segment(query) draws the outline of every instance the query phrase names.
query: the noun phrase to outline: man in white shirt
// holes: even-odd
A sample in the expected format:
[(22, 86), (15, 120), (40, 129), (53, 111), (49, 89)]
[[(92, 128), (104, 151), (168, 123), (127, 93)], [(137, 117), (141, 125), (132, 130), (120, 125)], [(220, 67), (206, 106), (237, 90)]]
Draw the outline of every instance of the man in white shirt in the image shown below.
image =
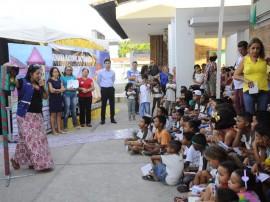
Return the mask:
[(115, 77), (115, 73), (112, 69), (111, 71), (111, 61), (110, 59), (106, 59), (105, 58), (104, 63), (105, 68), (98, 72), (98, 77), (97, 82), (101, 89), (101, 100), (102, 104), (101, 109), (101, 125), (105, 124), (105, 116), (107, 100), (109, 99), (110, 109), (110, 113), (111, 123), (117, 124), (115, 123), (117, 123), (114, 118), (115, 114), (115, 91), (114, 87)]
[[(246, 110), (245, 109), (243, 98), (243, 83), (244, 82), (233, 79), (234, 85), (234, 107), (237, 113), (237, 114)], [(245, 41), (240, 41), (238, 44), (238, 51), (240, 54), (237, 59), (235, 65), (235, 70), (237, 69), (238, 65), (243, 58), (247, 55), (247, 49), (248, 43)]]

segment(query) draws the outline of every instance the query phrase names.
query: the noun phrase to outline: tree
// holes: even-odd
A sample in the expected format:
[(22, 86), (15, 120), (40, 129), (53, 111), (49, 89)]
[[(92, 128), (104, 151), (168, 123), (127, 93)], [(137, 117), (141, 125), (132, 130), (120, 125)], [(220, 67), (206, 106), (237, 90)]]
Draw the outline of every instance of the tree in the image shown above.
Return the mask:
[(132, 49), (135, 50), (150, 50), (150, 43), (137, 44), (133, 44), (130, 40), (126, 40), (126, 41), (121, 42), (119, 46), (118, 55), (120, 57), (126, 57), (126, 54), (130, 52)]

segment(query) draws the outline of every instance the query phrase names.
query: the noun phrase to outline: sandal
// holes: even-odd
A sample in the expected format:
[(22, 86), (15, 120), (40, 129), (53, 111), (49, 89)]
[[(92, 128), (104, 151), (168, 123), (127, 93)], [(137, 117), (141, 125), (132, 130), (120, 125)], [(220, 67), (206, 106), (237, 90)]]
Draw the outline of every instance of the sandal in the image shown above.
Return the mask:
[(182, 184), (177, 187), (177, 191), (181, 193), (189, 192), (190, 191), (188, 187), (186, 186), (188, 185)]
[(31, 164), (28, 168), (32, 170), (34, 169), (34, 166), (32, 165)]
[(20, 165), (12, 158), (10, 160), (12, 165), (15, 170), (16, 170), (20, 169)]
[(146, 176), (142, 176), (143, 181), (144, 180), (151, 181), (156, 181), (151, 177), (153, 176), (147, 175)]
[(183, 197), (174, 197), (174, 202), (186, 202), (189, 200), (187, 198)]

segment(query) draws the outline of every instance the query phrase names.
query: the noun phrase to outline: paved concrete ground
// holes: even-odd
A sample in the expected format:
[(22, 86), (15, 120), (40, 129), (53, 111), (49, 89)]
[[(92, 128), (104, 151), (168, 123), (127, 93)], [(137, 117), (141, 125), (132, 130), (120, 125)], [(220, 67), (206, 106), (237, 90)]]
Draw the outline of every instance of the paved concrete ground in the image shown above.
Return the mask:
[[(130, 202), (145, 201), (166, 202), (173, 201), (174, 196), (179, 195), (176, 190), (176, 187), (169, 187), (157, 182), (150, 182), (142, 180), (140, 168), (150, 162), (150, 158), (145, 156), (133, 155), (126, 153), (122, 140), (109, 140), (99, 142), (79, 144), (75, 144), (67, 146), (52, 148), (52, 153), (55, 163), (55, 167), (53, 171), (47, 172), (39, 172), (34, 176), (12, 179), (9, 187), (5, 187), (5, 181), (0, 181), (0, 202), (106, 202)], [(87, 132), (92, 133), (111, 131), (130, 128), (134, 128), (138, 121), (128, 121), (126, 108), (126, 103), (118, 103), (116, 106), (122, 110), (116, 115), (117, 124), (111, 124), (108, 119), (106, 125), (99, 125), (97, 120), (93, 120), (93, 128), (83, 128), (77, 132), (77, 130), (69, 131), (68, 134), (79, 135)], [(26, 168), (16, 171), (12, 169), (12, 176), (34, 173)], [(4, 176), (3, 157), (1, 154), (0, 159), (0, 178)], [(53, 138), (50, 134), (48, 137)]]

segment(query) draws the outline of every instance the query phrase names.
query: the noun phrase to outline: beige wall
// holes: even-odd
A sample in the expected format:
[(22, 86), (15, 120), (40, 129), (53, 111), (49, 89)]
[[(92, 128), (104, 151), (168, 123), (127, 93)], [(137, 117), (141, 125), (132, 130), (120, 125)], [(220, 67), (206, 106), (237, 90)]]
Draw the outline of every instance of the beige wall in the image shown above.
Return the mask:
[[(266, 55), (270, 56), (270, 24), (266, 25), (262, 27), (256, 29), (255, 30), (253, 26), (250, 26), (250, 39), (254, 37), (261, 39), (264, 45), (265, 49), (265, 51)], [(268, 66), (268, 72), (270, 72), (270, 66)]]
[[(209, 51), (217, 50), (218, 48), (218, 38), (205, 38), (201, 39), (195, 39), (195, 63), (193, 64), (198, 64), (200, 65), (204, 63), (207, 63), (207, 59), (209, 56)], [(225, 44), (225, 40), (223, 37), (222, 42), (222, 50), (225, 50), (226, 46)]]
[(253, 26), (250, 26), (250, 39), (254, 37), (259, 38), (263, 42), (265, 49), (266, 55), (267, 53), (270, 57), (270, 24), (266, 25), (262, 27), (256, 29), (255, 30)]

